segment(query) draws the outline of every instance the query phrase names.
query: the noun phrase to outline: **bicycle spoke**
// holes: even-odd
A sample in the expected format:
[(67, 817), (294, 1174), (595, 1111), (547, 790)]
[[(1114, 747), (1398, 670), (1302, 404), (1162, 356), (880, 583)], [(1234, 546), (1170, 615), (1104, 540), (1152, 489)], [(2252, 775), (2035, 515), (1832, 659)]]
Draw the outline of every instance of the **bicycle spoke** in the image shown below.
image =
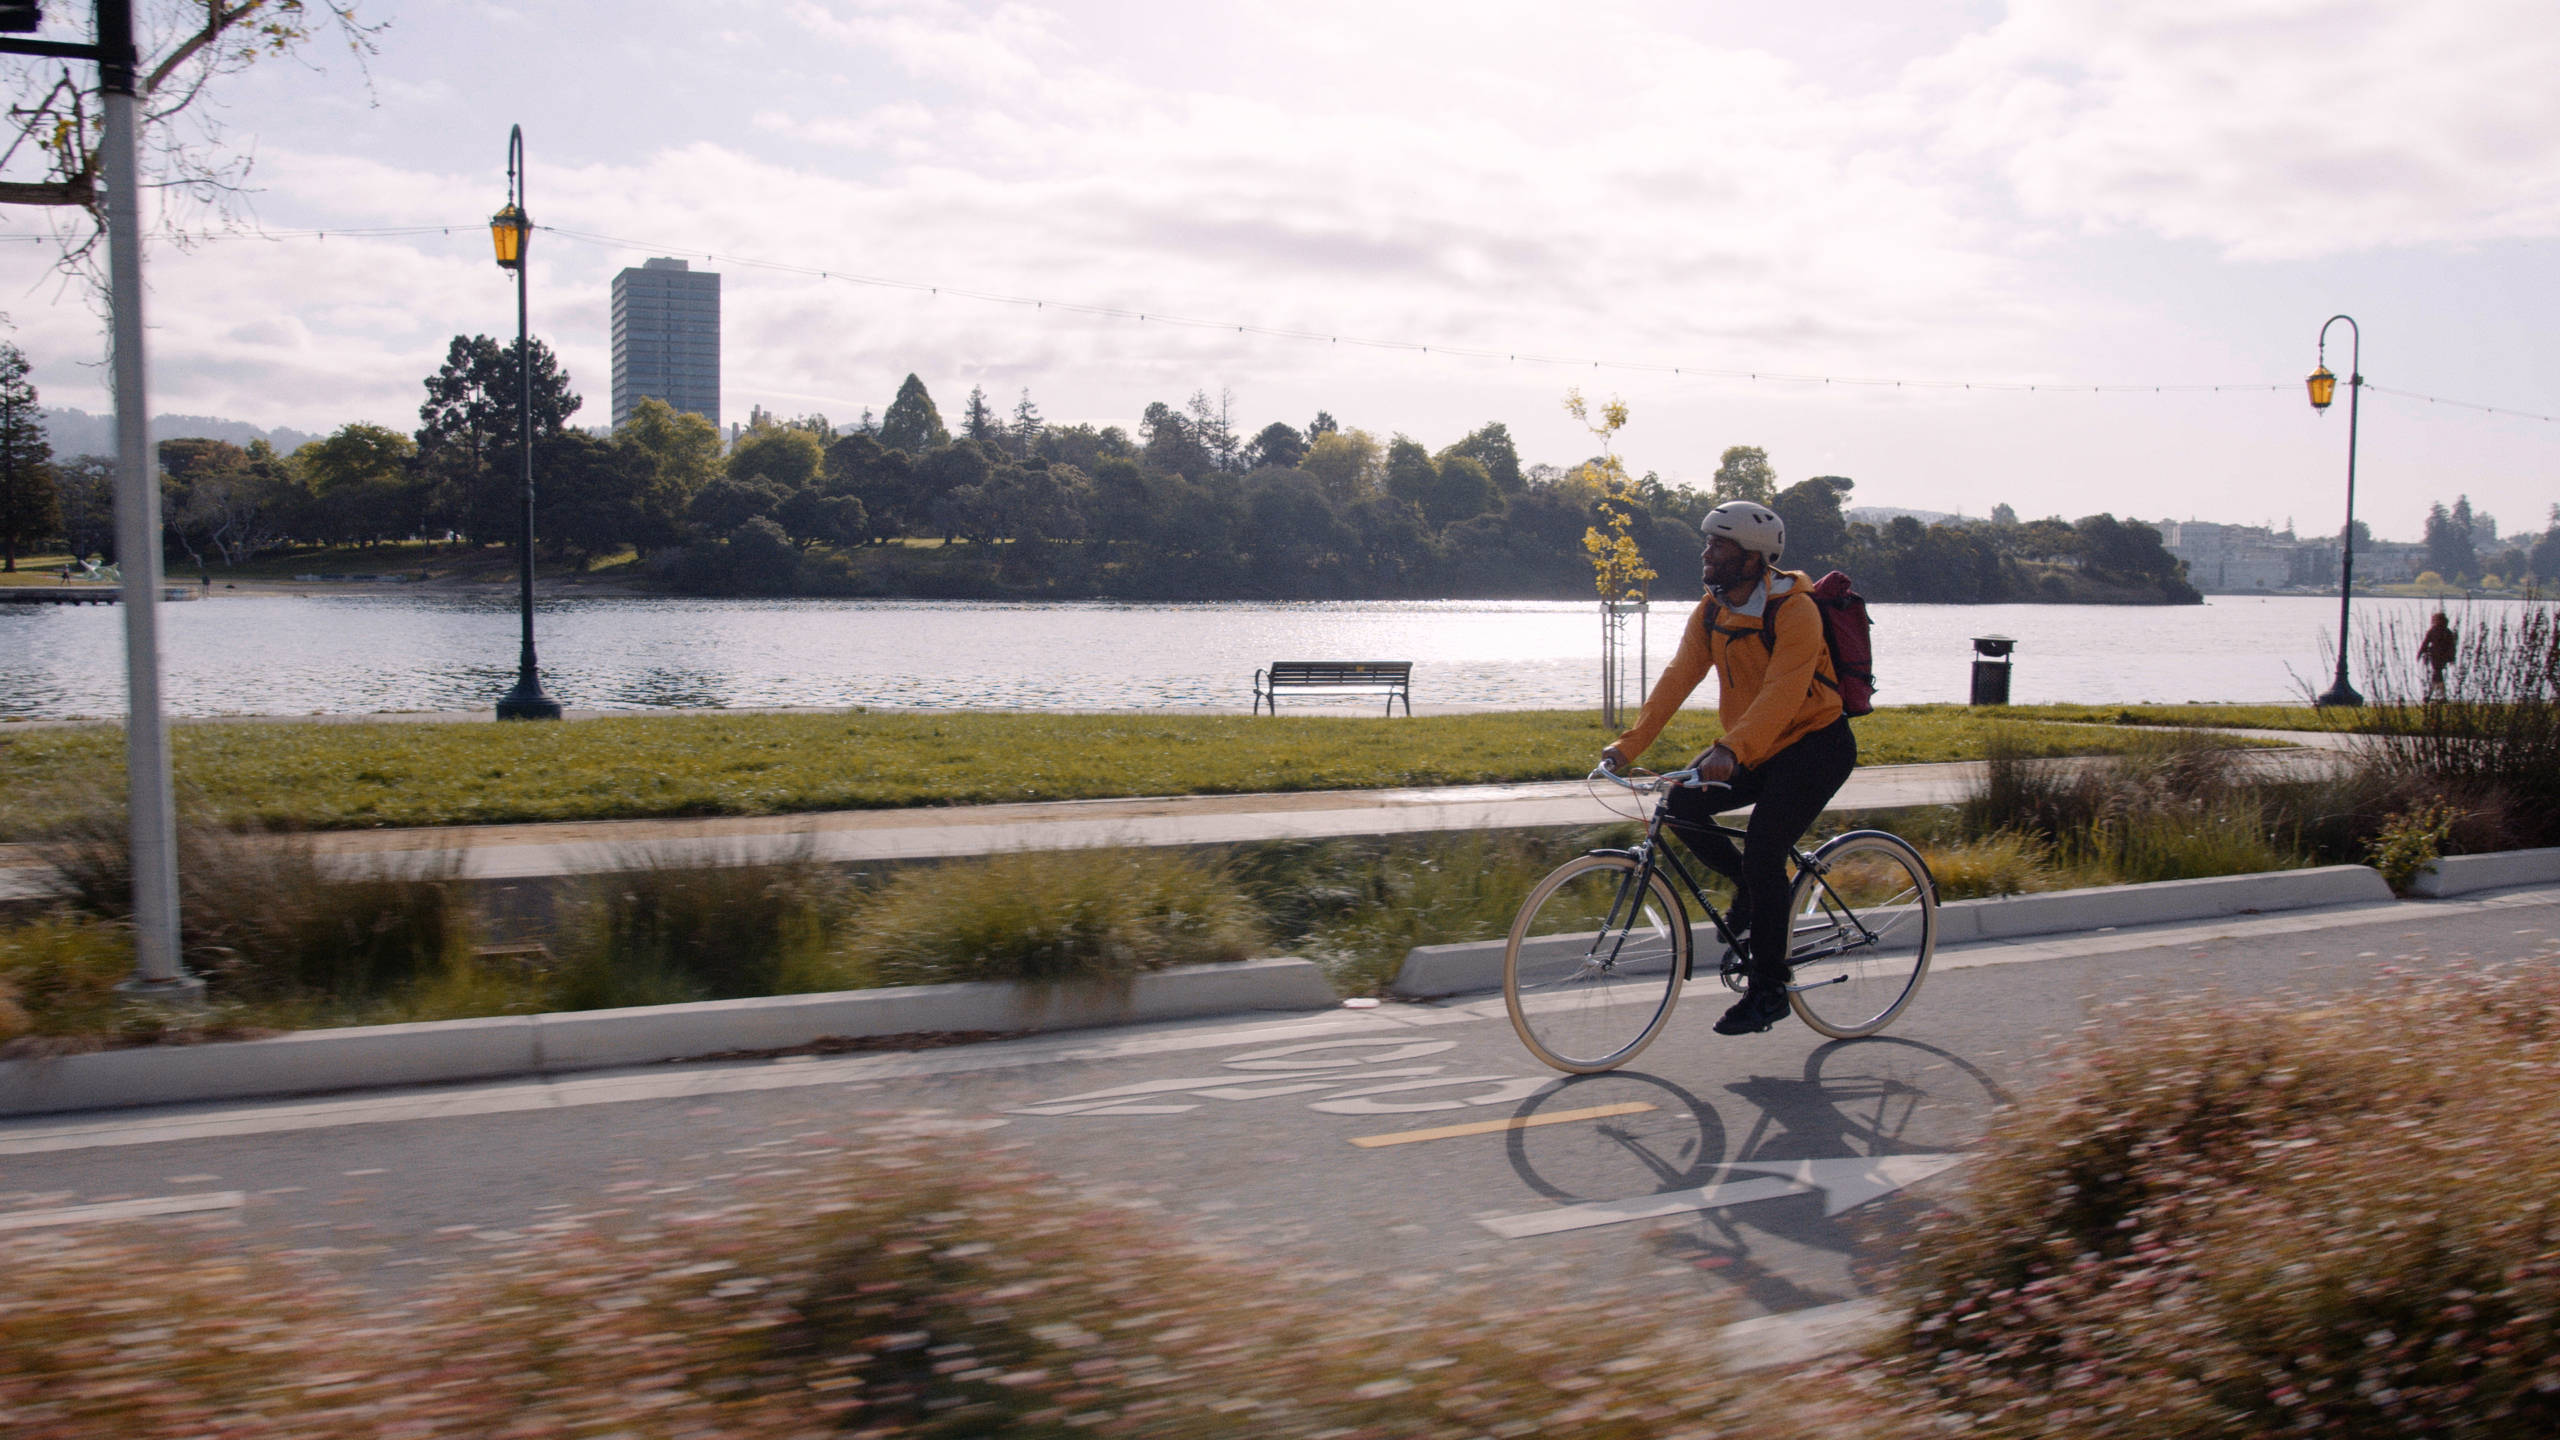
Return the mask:
[(1686, 928), (1666, 880), (1642, 873), (1636, 860), (1604, 854), (1572, 861), (1540, 883), (1516, 920), (1506, 949), (1505, 990), (1515, 1029), (1538, 1057), (1560, 1069), (1589, 1071), (1623, 1063), (1653, 1038), (1667, 1020), (1684, 974)]
[(1935, 902), (1922, 861), (1903, 841), (1877, 832), (1860, 832), (1831, 842), (1799, 882), (1796, 899), (1798, 917), (1790, 955), (1797, 972), (1790, 992), (1796, 1012), (1818, 1031), (1837, 1038), (1871, 1034), (1883, 1028), (1906, 1005), (1924, 975), (1935, 937)]

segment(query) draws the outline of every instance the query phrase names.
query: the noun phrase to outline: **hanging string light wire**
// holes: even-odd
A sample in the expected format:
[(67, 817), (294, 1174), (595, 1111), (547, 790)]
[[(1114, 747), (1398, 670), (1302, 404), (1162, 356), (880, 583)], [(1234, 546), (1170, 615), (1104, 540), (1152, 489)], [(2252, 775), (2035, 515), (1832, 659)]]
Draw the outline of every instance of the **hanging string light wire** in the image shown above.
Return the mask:
[(2560, 417), (2508, 407), (2487, 405), (2435, 396), (2383, 386), (2367, 381), (2364, 388), (2371, 392), (2492, 415), (2533, 420), (2548, 423), (2560, 422)]
[(922, 282), (696, 249), (662, 246), (611, 235), (540, 225), (564, 239), (614, 249), (633, 251), (851, 284), (1098, 317), (1379, 350), (1444, 355), (1571, 368), (1791, 384), (1920, 389), (2077, 393), (2201, 393), (2282, 391), (2293, 384), (2209, 383), (2107, 384), (1875, 377), (1620, 360), (1387, 338), (1201, 317)]
[[(1885, 377), (1620, 360), (1395, 339), (1202, 317), (925, 282), (656, 243), (544, 224), (535, 228), (567, 240), (602, 248), (703, 260), (707, 263), (849, 284), (1086, 316), (1387, 351), (1434, 354), (1571, 368), (1769, 383), (1895, 389), (2046, 393), (2136, 394), (2249, 393), (2288, 391), (2298, 383), (2105, 383)], [(451, 234), (458, 229), (476, 237), (482, 227), (476, 223), (460, 226), (431, 224), (237, 232), (263, 240), (325, 240), (331, 237), (377, 239)], [(2508, 418), (2560, 424), (2560, 416), (2403, 390), (2366, 381), (2365, 388), (2377, 394)], [(33, 234), (0, 234), (0, 242), (47, 243), (49, 237)]]

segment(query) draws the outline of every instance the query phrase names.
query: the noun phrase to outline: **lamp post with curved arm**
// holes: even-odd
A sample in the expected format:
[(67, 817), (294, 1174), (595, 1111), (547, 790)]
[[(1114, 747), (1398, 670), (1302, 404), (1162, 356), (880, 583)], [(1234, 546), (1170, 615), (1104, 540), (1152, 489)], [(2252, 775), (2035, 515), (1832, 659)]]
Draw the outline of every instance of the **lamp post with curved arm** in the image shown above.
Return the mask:
[(2331, 688), (2315, 700), (2317, 706), (2361, 706), (2363, 698), (2349, 683), (2349, 611), (2352, 591), (2355, 466), (2359, 396), (2363, 383), (2360, 368), (2360, 328), (2352, 317), (2339, 313), (2324, 323), (2319, 335), (2319, 358), (2314, 372), (2306, 380), (2310, 401), (2315, 411), (2324, 413), (2332, 402), (2337, 381), (2325, 364), (2325, 340), (2330, 327), (2342, 320), (2350, 325), (2352, 343), (2349, 380), (2350, 410), (2345, 526), (2342, 530), (2340, 616), (2335, 679)]
[(497, 265), (516, 274), (520, 331), (516, 351), (520, 382), (519, 413), (521, 484), (519, 549), (521, 638), (518, 680), (513, 689), (496, 704), (497, 719), (560, 719), (563, 707), (541, 690), (536, 654), (533, 612), (533, 522), (534, 514), (532, 382), (528, 324), (526, 254), (531, 222), (523, 207), (524, 183), (521, 126), (511, 126), (508, 157), (509, 198), (507, 204), (490, 222)]

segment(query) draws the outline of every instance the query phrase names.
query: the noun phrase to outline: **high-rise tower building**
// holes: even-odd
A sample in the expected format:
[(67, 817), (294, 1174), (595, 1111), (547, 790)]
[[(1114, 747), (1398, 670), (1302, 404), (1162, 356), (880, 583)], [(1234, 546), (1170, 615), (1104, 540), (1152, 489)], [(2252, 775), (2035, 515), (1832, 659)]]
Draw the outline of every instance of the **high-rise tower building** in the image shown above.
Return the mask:
[(720, 276), (712, 272), (691, 272), (685, 259), (651, 258), (638, 268), (626, 268), (616, 275), (611, 285), (612, 423), (619, 428), (643, 398), (659, 398), (677, 411), (699, 413), (717, 427), (720, 420)]

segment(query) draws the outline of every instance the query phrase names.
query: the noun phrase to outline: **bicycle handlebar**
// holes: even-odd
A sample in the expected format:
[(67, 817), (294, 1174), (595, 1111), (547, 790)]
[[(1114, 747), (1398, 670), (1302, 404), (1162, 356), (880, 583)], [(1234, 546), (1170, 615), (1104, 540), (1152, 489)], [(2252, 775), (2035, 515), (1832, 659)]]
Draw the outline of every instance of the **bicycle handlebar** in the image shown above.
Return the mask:
[(1730, 782), (1702, 780), (1696, 767), (1658, 774), (1622, 774), (1604, 766), (1596, 766), (1586, 779), (1605, 779), (1630, 791), (1646, 793), (1674, 786), (1689, 786), (1695, 788), (1730, 788)]

